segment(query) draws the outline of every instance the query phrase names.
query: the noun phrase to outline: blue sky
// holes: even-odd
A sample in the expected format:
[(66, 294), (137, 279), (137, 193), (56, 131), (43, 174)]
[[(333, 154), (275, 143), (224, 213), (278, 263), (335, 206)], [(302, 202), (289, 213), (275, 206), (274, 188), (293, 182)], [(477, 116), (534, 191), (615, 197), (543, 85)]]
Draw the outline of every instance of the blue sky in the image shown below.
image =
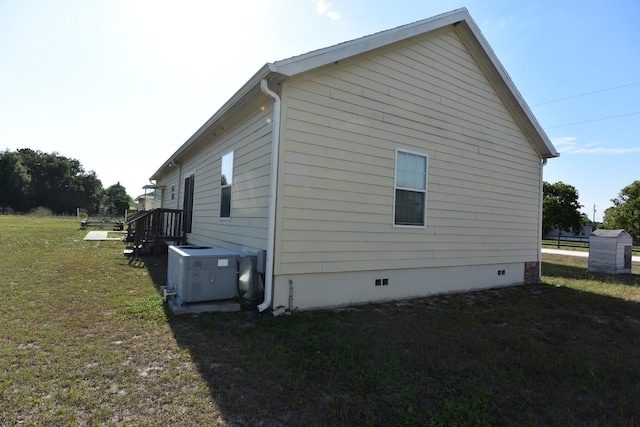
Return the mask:
[(370, 1), (360, 0), (237, 0), (233, 1), (91, 0), (44, 1), (28, 0), (0, 0), (0, 149), (30, 148), (78, 159), (87, 170), (95, 170), (105, 187), (120, 181), (133, 197), (142, 193), (149, 176), (266, 62), (271, 62), (409, 23), (461, 7), (466, 7), (561, 155), (545, 166), (545, 181), (562, 181), (577, 187), (585, 212), (592, 218), (595, 203), (597, 221), (622, 188), (640, 178), (640, 1), (609, 1), (418, 0)]

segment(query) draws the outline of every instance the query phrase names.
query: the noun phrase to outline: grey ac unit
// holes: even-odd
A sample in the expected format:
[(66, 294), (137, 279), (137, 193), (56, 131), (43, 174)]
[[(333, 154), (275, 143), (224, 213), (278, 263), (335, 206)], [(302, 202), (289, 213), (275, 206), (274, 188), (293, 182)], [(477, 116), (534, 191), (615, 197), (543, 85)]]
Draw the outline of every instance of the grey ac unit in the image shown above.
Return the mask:
[(232, 299), (237, 296), (238, 270), (239, 253), (222, 248), (205, 246), (170, 246), (168, 255), (167, 284), (175, 293), (178, 298), (184, 303), (190, 303), (217, 300)]

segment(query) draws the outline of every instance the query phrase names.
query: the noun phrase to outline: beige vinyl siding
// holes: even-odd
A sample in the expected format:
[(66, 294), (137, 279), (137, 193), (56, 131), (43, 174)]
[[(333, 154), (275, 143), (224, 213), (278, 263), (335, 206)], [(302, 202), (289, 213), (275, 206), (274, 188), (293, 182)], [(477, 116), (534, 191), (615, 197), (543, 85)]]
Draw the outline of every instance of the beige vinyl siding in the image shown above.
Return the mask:
[[(182, 201), (179, 201), (180, 185), (178, 178), (178, 167), (173, 167), (170, 173), (165, 176), (160, 180), (156, 181), (156, 185), (165, 187), (162, 190), (162, 199), (160, 204), (156, 204), (156, 207), (160, 207), (168, 209), (182, 209)], [(174, 200), (171, 199), (172, 192), (171, 190), (173, 186)]]
[[(481, 70), (453, 31), (444, 32), (326, 68), (321, 72), (288, 82), (283, 92), (283, 124), (276, 257), (276, 274), (316, 273), (398, 269), (523, 262), (537, 259), (539, 223), (540, 159)], [(393, 228), (393, 197), (396, 148), (429, 155), (426, 228)]]
[[(252, 114), (225, 130), (202, 149), (191, 154), (182, 166), (183, 175), (195, 170), (194, 211), (192, 232), (188, 239), (190, 244), (219, 246), (232, 249), (266, 250), (271, 142), (271, 125), (268, 121), (272, 116), (272, 109), (269, 105), (264, 111), (259, 108)], [(220, 190), (221, 156), (234, 150), (231, 219), (220, 219)]]

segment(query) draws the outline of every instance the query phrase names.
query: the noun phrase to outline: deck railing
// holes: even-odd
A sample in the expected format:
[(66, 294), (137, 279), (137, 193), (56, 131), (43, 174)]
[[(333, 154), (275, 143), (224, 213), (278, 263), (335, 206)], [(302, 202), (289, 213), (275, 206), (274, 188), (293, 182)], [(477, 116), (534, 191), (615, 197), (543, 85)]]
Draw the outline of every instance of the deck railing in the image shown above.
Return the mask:
[(167, 244), (169, 242), (174, 242), (179, 245), (186, 244), (186, 233), (184, 229), (183, 216), (183, 210), (173, 209), (158, 208), (147, 211), (140, 211), (128, 218), (125, 222), (127, 229), (127, 241), (132, 242), (134, 247), (134, 253), (138, 254), (143, 250), (152, 249), (153, 255), (159, 255)]

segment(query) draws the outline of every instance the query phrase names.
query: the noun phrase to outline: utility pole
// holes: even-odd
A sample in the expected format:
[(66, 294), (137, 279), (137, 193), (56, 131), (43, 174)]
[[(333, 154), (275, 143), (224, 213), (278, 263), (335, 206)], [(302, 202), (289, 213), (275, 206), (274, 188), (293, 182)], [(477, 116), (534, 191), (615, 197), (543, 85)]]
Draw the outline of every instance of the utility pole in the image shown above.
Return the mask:
[(592, 222), (596, 223), (596, 217), (595, 219), (596, 213), (596, 206), (594, 203), (593, 208), (593, 215)]

